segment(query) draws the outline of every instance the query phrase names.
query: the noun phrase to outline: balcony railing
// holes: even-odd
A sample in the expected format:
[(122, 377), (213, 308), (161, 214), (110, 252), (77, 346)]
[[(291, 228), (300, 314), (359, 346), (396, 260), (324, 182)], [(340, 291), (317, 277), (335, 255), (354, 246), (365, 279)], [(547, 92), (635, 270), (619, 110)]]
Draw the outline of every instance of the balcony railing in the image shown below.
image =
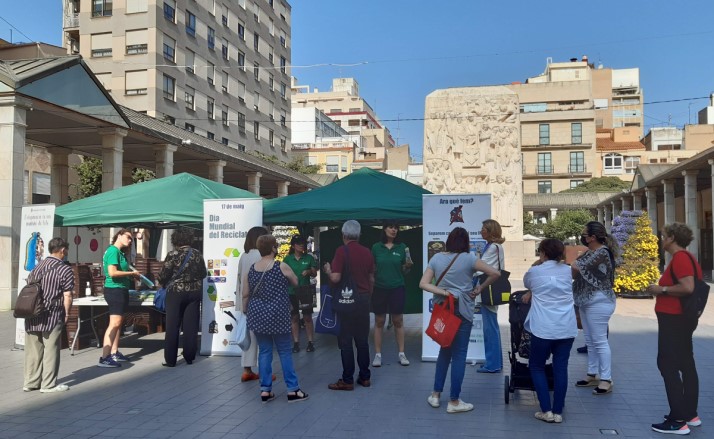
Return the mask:
[(72, 28), (79, 27), (79, 14), (77, 13), (78, 14), (73, 14), (64, 16), (63, 23), (63, 27), (66, 28)]
[(568, 165), (568, 172), (572, 174), (582, 173), (586, 173), (587, 172), (587, 168), (585, 164), (574, 165), (570, 164), (572, 165)]
[(552, 165), (548, 166), (544, 166), (541, 165), (537, 166), (536, 171), (538, 175), (546, 175), (553, 174), (553, 167)]

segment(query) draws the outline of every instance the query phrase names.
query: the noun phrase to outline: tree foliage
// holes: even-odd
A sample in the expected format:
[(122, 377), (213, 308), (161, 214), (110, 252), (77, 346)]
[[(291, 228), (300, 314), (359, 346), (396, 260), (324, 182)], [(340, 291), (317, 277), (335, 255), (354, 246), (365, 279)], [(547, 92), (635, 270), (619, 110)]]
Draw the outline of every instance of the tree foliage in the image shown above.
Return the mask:
[(539, 222), (535, 221), (533, 216), (529, 213), (524, 213), (523, 218), (523, 234), (529, 234), (535, 236), (541, 236), (543, 233), (543, 225)]
[(258, 151), (251, 151), (250, 153), (255, 156), (288, 169), (304, 174), (317, 174), (321, 169), (321, 165), (306, 165), (301, 157), (294, 157), (288, 162), (282, 162), (274, 155), (267, 155)]
[[(74, 196), (70, 195), (70, 201), (78, 200), (84, 198), (99, 194), (102, 190), (102, 160), (99, 158), (87, 157), (83, 156), (80, 163), (72, 168), (77, 172), (79, 183), (73, 186), (76, 188)], [(132, 171), (132, 183), (137, 183), (152, 180), (156, 178), (155, 172), (151, 170), (140, 168), (134, 168)]]
[(543, 235), (547, 238), (552, 238), (564, 241), (580, 235), (583, 229), (587, 223), (594, 220), (594, 218), (590, 211), (585, 209), (580, 209), (576, 210), (570, 210), (558, 211), (556, 218), (543, 225)]
[(616, 270), (616, 275), (614, 287), (614, 291), (619, 294), (640, 295), (645, 295), (646, 288), (651, 284), (657, 282), (660, 276), (659, 267), (659, 253), (657, 237), (652, 232), (649, 216), (640, 211), (624, 211), (629, 219), (635, 217), (635, 213), (640, 213), (634, 223), (634, 227), (622, 247), (621, 264)]
[(587, 192), (620, 192), (624, 189), (629, 189), (631, 185), (631, 182), (624, 181), (617, 177), (596, 177), (584, 182), (577, 187), (561, 191), (561, 193), (569, 193), (576, 192), (574, 193)]

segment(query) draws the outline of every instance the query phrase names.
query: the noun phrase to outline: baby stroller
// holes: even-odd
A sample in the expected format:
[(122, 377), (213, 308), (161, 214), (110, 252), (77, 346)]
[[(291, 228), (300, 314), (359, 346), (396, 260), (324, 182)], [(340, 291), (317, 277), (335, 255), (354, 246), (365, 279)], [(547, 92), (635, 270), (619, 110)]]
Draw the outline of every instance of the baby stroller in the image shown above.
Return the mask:
[[(510, 394), (515, 392), (515, 389), (535, 391), (531, 377), (528, 362), (530, 347), (530, 334), (524, 328), (524, 324), (530, 308), (530, 303), (526, 304), (522, 302), (522, 298), (527, 292), (527, 290), (521, 290), (513, 293), (509, 301), (510, 345), (511, 349), (508, 353), (508, 356), (511, 368), (510, 375), (504, 376), (505, 384), (504, 395), (505, 403), (509, 405)], [(552, 363), (548, 362), (545, 368), (549, 389), (553, 390), (553, 372)]]

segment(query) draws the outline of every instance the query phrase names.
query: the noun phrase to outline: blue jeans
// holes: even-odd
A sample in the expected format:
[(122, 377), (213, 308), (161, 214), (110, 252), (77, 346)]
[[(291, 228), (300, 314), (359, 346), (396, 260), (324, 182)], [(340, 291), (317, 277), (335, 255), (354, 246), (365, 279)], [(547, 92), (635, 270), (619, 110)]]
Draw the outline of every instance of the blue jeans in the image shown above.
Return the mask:
[(290, 333), (284, 334), (266, 334), (254, 333), (258, 342), (259, 354), (259, 363), (260, 387), (262, 392), (270, 392), (272, 389), (272, 372), (273, 344), (277, 349), (283, 373), (283, 377), (288, 391), (293, 392), (299, 390), (298, 379), (294, 369), (292, 357), (292, 338)]
[(465, 372), (467, 352), (469, 343), (470, 336), (473, 324), (469, 321), (463, 320), (456, 334), (451, 346), (448, 348), (440, 348), (437, 359), (433, 392), (443, 393), (444, 384), (450, 363), (451, 365), (451, 378), (450, 399), (454, 401), (459, 399)]
[[(531, 341), (529, 367), (532, 379), (542, 412), (551, 411), (556, 414), (562, 414), (568, 385), (568, 361), (574, 338), (561, 339), (555, 340), (543, 339), (531, 334)], [(553, 371), (554, 385), (552, 406), (550, 397), (545, 369), (546, 359), (553, 354)]]
[(371, 375), (369, 368), (369, 347), (368, 340), (370, 328), (369, 301), (365, 296), (357, 300), (352, 311), (347, 313), (338, 313), (338, 317), (340, 326), (340, 333), (338, 337), (338, 344), (341, 351), (341, 357), (343, 369), (342, 378), (343, 382), (350, 384), (354, 383), (355, 363), (355, 357), (353, 345), (353, 339), (357, 352), (357, 362), (359, 369), (359, 377), (362, 381), (370, 379)]
[(503, 363), (500, 330), (498, 323), (498, 315), (485, 307), (481, 305), (481, 312), (483, 323), (483, 329), (485, 349), (485, 362), (483, 367), (490, 371), (500, 371), (503, 367)]

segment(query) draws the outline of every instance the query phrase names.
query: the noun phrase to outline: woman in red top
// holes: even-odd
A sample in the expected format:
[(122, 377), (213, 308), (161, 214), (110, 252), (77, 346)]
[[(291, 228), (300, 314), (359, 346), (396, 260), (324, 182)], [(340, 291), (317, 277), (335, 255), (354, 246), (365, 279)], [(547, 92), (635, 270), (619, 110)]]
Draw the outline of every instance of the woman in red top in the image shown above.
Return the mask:
[(652, 430), (663, 433), (686, 434), (690, 432), (689, 427), (702, 425), (697, 413), (699, 386), (698, 376), (694, 359), (692, 337), (699, 321), (683, 316), (680, 298), (689, 296), (694, 290), (695, 276), (700, 279), (703, 274), (693, 255), (685, 249), (693, 239), (693, 232), (687, 225), (679, 223), (673, 223), (664, 227), (662, 231), (662, 248), (673, 257), (665, 269), (657, 285), (650, 285), (647, 291), (656, 296), (656, 304), (655, 309), (658, 321), (658, 367), (663, 378), (670, 408), (670, 412), (662, 423), (652, 424)]

